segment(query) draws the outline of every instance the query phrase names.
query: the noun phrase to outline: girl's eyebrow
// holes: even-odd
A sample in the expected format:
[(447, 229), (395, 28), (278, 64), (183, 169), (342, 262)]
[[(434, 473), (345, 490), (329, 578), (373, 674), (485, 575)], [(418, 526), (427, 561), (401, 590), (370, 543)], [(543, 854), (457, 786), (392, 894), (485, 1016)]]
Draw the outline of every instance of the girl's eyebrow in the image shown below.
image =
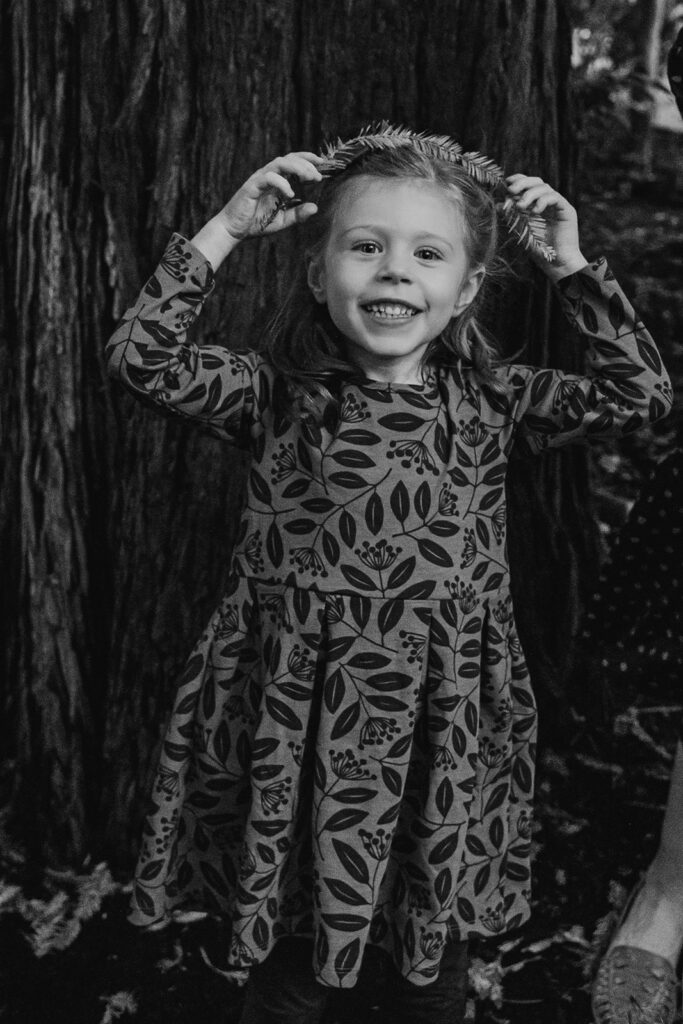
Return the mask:
[[(422, 241), (431, 240), (436, 241), (452, 250), (454, 248), (451, 242), (445, 237), (429, 232), (426, 232), (417, 234), (416, 238)], [(358, 230), (363, 231), (374, 231), (381, 233), (386, 229), (381, 226), (373, 224), (358, 224), (347, 228), (340, 237), (344, 237), (348, 234)]]

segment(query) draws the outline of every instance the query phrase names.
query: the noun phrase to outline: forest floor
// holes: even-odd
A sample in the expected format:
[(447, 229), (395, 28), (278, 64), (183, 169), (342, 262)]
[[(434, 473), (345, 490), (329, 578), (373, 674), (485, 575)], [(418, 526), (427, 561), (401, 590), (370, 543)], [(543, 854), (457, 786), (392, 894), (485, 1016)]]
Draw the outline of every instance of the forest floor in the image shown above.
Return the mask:
[[(518, 933), (473, 949), (470, 1019), (478, 1024), (590, 1024), (589, 979), (616, 909), (655, 850), (681, 710), (668, 688), (653, 678), (650, 692), (639, 694), (637, 707), (623, 709), (620, 729), (590, 724), (577, 713), (561, 738), (546, 738), (539, 757), (534, 868), (534, 908), (531, 922)], [(241, 993), (209, 964), (220, 961), (220, 938), (208, 921), (176, 925), (163, 932), (140, 934), (125, 922), (127, 894), (103, 866), (91, 866), (87, 875), (27, 879), (25, 864), (8, 855), (0, 891), (0, 1016), (6, 1024), (109, 1024), (117, 1019), (145, 1024), (231, 1024), (238, 1021)], [(683, 319), (683, 193), (668, 190), (663, 183), (632, 183), (625, 173), (616, 189), (603, 173), (594, 189), (584, 189), (581, 210), (588, 253), (605, 253), (661, 346), (675, 379), (680, 403), (683, 397), (683, 347), (677, 339)], [(598, 449), (595, 461), (596, 486), (604, 497), (606, 532), (623, 518), (649, 465), (672, 448), (674, 435), (671, 425), (631, 441)]]

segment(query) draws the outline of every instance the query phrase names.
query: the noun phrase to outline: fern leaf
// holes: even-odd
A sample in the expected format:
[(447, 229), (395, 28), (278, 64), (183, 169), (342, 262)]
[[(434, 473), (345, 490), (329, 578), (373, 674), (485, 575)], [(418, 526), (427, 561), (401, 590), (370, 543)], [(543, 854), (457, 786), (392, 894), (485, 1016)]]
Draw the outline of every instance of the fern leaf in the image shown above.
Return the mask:
[(541, 217), (531, 215), (518, 207), (512, 198), (508, 197), (500, 206), (501, 213), (509, 231), (514, 235), (520, 245), (525, 249), (541, 256), (548, 262), (553, 262), (556, 257), (555, 250), (546, 243), (546, 227), (545, 220)]
[(486, 185), (493, 188), (504, 183), (504, 171), (492, 160), (476, 152), (467, 152), (462, 154), (461, 163), (468, 174), (481, 184)]
[(377, 125), (370, 125), (361, 130), (357, 136), (343, 143), (339, 138), (335, 144), (329, 142), (324, 153), (325, 163), (319, 167), (323, 174), (331, 174), (345, 169), (356, 160), (370, 151), (386, 151), (408, 146), (430, 158), (445, 160), (458, 164), (471, 176), (481, 184), (494, 187), (503, 181), (504, 175), (502, 169), (490, 159), (476, 152), (463, 153), (462, 146), (448, 136), (417, 132), (410, 129), (382, 122)]
[[(407, 147), (432, 159), (445, 160), (458, 165), (476, 182), (495, 193), (506, 195), (505, 174), (502, 168), (491, 159), (475, 151), (464, 152), (461, 145), (448, 136), (419, 132), (383, 121), (365, 127), (352, 139), (328, 143), (323, 154), (324, 162), (318, 166), (323, 175), (332, 175), (345, 170), (358, 159), (372, 151), (389, 151)], [(510, 197), (498, 204), (506, 225), (522, 247), (540, 255), (550, 263), (555, 259), (555, 253), (545, 240), (545, 221), (518, 208)]]

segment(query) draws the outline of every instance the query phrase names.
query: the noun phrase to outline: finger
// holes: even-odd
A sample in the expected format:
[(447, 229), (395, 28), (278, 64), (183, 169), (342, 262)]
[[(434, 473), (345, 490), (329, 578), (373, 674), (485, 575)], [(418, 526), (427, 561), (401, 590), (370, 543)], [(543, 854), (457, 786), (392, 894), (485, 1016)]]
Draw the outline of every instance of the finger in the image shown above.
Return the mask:
[(289, 157), (300, 157), (313, 162), (322, 162), (325, 158), (315, 152), (309, 151), (292, 151), (288, 153), (280, 155), (274, 158), (274, 160), (285, 159)]
[(266, 192), (270, 190), (274, 190), (280, 193), (286, 199), (290, 199), (294, 198), (295, 193), (289, 181), (281, 174), (273, 170), (264, 170), (257, 185), (259, 193)]
[(513, 194), (517, 194), (525, 189), (536, 185), (545, 184), (544, 180), (540, 177), (521, 174), (514, 174), (507, 177), (506, 180), (508, 191)]
[(267, 193), (275, 193), (274, 198), (288, 200), (294, 197), (294, 192), (287, 178), (268, 168), (261, 168), (249, 177), (240, 190), (243, 196), (254, 202), (258, 201)]
[(554, 210), (559, 213), (569, 213), (575, 209), (558, 193), (554, 192), (540, 197), (529, 207), (530, 211), (541, 214), (547, 211)]
[(283, 227), (289, 227), (296, 223), (301, 223), (307, 220), (318, 212), (317, 204), (308, 202), (283, 211)]
[(294, 154), (279, 157), (269, 163), (264, 170), (274, 170), (280, 174), (289, 175), (293, 175), (302, 180), (321, 180), (322, 176), (320, 172), (311, 159), (301, 154)]
[(515, 198), (516, 204), (522, 208), (529, 208), (535, 204), (537, 200), (555, 198), (559, 195), (549, 186), (543, 182), (540, 184), (532, 186), (520, 193)]
[(295, 172), (300, 179), (306, 181), (318, 181), (322, 180), (322, 174), (316, 165), (310, 160), (294, 154), (290, 159)]
[(314, 163), (321, 163), (325, 161), (325, 157), (324, 157), (317, 153), (307, 151), (293, 152), (291, 155), (301, 157)]
[(548, 194), (553, 191), (549, 185), (542, 181), (536, 184), (531, 184), (517, 193), (517, 201), (520, 202), (531, 200), (532, 201), (540, 196), (544, 194)]
[(295, 206), (277, 211), (277, 215), (267, 225), (262, 231), (263, 234), (273, 233), (285, 229), (308, 219), (316, 213), (318, 209), (317, 205), (313, 203), (303, 203)]
[(296, 221), (299, 222), (306, 220), (318, 212), (318, 208), (317, 204), (310, 202), (302, 204), (290, 211)]

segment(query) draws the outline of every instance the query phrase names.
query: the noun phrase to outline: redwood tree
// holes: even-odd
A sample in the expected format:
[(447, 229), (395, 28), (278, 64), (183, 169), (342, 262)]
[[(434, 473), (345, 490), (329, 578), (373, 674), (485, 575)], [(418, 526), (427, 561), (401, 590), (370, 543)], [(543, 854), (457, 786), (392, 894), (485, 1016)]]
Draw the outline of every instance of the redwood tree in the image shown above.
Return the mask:
[[(3, 438), (0, 471), (1, 640), (3, 749), (7, 754), (3, 794), (12, 823), (33, 855), (73, 863), (90, 850), (124, 865), (134, 851), (144, 796), (176, 673), (221, 591), (241, 492), (237, 459), (224, 446), (136, 404), (105, 379), (101, 350), (111, 328), (159, 256), (172, 228), (191, 234), (253, 169), (281, 151), (310, 147), (379, 119), (450, 133), (513, 169), (541, 174), (570, 194), (572, 160), (568, 95), (569, 35), (560, 0), (353, 0), (229, 0), (3, 0), (0, 73), (12, 113), (1, 125), (2, 240), (0, 413)], [(553, 692), (577, 609), (582, 570), (593, 545), (582, 453), (560, 453), (519, 468), (511, 488), (518, 612), (540, 694)], [(259, 328), (276, 304), (293, 254), (291, 237), (243, 245), (223, 270), (201, 326), (202, 338), (240, 346), (256, 342)], [(498, 332), (508, 352), (526, 343), (523, 360), (575, 367), (578, 359), (553, 311), (545, 285), (529, 274), (504, 293)]]

